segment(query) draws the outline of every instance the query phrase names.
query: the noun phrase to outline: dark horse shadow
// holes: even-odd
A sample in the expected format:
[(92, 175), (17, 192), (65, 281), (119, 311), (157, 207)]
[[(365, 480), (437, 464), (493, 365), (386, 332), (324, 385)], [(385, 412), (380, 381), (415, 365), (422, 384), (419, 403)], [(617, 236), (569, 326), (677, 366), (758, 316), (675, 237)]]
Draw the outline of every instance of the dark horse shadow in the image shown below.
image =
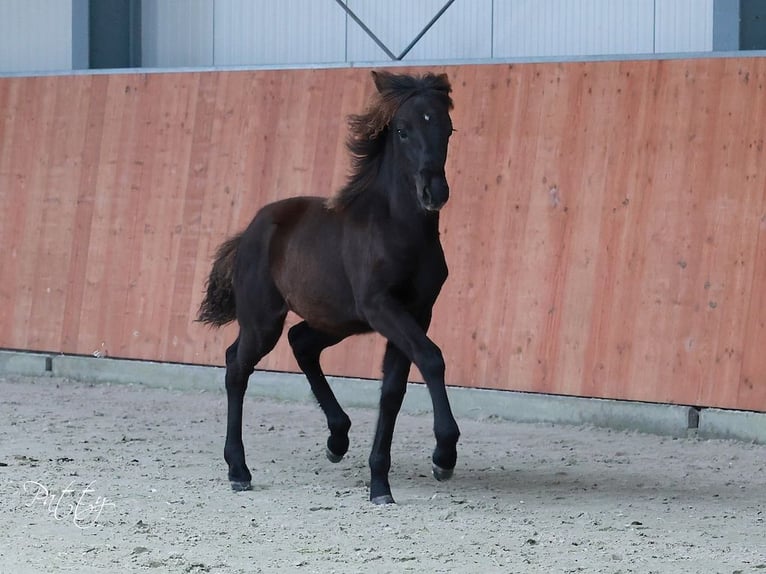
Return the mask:
[(226, 352), (227, 428), (225, 451), (231, 485), (236, 490), (251, 489), (251, 474), (246, 464), (242, 436), (242, 406), (249, 376), (260, 359), (272, 350), (280, 336), (288, 309), (304, 320), (290, 329), (287, 336), (296, 358), (326, 416), (330, 434), (327, 443), (327, 457), (334, 462), (341, 460), (349, 446), (350, 419), (339, 405), (319, 365), (320, 352), (351, 335), (375, 331), (387, 339), (377, 428), (370, 456), (370, 499), (376, 503), (393, 503), (389, 482), (390, 452), (395, 422), (404, 396), (411, 363), (417, 366), (426, 382), (433, 404), (436, 445), (432, 458), (434, 476), (440, 480), (450, 478), (456, 463), (459, 430), (449, 405), (444, 382), (445, 367), (441, 351), (426, 335), (434, 304), (448, 273), (439, 236), (439, 211), (450, 195), (444, 169), (452, 130), (450, 87), (446, 74), (417, 77), (372, 72), (377, 93), (368, 111), (351, 117), (348, 148), (352, 156), (352, 173), (346, 185), (332, 198), (296, 197), (265, 205), (244, 231), (220, 245), (208, 280), (206, 296), (200, 308), (199, 321), (218, 326), (237, 320), (240, 334)]

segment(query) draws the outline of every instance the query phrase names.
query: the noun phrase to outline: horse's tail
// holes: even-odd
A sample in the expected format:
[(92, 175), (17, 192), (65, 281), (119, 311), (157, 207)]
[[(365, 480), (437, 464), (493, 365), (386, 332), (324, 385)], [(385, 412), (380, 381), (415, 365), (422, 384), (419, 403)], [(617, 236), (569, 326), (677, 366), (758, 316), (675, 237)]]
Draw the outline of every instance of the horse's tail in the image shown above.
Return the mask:
[(206, 284), (206, 295), (199, 308), (197, 321), (219, 327), (236, 319), (236, 305), (233, 284), (233, 273), (235, 256), (242, 237), (241, 233), (224, 242), (218, 248), (212, 268)]

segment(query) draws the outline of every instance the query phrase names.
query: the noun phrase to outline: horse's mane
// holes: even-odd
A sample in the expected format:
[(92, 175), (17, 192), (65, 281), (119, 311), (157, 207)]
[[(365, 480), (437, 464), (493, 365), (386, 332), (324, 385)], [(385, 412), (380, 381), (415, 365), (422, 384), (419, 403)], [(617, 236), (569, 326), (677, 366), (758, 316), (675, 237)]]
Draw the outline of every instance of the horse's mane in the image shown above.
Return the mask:
[(384, 72), (372, 72), (378, 90), (364, 114), (350, 115), (348, 119), (350, 132), (346, 144), (351, 156), (351, 173), (346, 184), (332, 197), (327, 200), (326, 204), (329, 209), (342, 210), (370, 186), (376, 175), (381, 161), (390, 122), (401, 105), (413, 96), (427, 93), (434, 98), (440, 98), (451, 110), (453, 105), (450, 95), (451, 87), (446, 74), (437, 74), (428, 73), (422, 76), (397, 75)]

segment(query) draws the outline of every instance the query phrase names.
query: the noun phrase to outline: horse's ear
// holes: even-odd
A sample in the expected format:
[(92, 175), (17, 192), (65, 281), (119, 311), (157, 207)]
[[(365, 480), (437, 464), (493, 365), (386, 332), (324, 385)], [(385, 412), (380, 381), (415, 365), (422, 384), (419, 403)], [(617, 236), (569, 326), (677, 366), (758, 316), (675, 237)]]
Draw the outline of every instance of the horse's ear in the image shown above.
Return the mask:
[(377, 90), (380, 94), (390, 89), (392, 84), (393, 74), (386, 72), (382, 71), (378, 71), (372, 70), (371, 74)]
[(436, 78), (438, 85), (438, 89), (447, 93), (451, 92), (451, 85), (447, 73), (442, 73), (438, 75), (437, 74)]

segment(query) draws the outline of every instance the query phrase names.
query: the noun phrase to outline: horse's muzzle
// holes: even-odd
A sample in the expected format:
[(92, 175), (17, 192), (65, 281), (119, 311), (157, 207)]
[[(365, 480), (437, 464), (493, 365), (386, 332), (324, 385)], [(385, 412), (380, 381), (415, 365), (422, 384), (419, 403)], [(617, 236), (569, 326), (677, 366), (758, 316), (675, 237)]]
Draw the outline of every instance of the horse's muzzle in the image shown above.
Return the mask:
[(445, 175), (433, 176), (419, 174), (416, 178), (417, 197), (422, 208), (427, 211), (438, 211), (444, 206), (449, 198), (449, 187)]

